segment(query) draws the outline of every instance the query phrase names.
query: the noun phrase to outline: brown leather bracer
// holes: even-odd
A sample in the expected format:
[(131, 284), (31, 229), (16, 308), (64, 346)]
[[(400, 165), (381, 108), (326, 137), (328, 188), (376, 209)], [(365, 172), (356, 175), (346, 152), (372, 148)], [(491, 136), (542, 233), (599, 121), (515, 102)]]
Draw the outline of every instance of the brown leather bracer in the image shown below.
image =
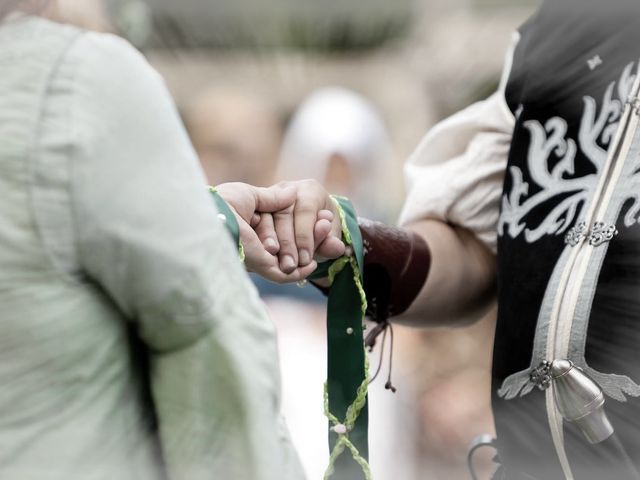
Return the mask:
[(368, 302), (367, 315), (376, 322), (385, 322), (389, 318), (405, 312), (416, 298), (426, 281), (431, 263), (431, 254), (426, 242), (416, 233), (400, 228), (387, 226), (381, 223), (359, 218), (358, 221), (364, 244), (364, 287)]

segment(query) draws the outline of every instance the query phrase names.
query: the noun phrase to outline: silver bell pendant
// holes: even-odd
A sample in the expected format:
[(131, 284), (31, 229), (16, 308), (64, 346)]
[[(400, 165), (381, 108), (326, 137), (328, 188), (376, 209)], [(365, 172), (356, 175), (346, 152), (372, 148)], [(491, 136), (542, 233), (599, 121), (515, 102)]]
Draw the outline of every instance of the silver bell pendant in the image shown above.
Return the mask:
[(551, 374), (554, 386), (553, 390), (556, 405), (562, 417), (567, 421), (577, 425), (590, 443), (595, 444), (602, 442), (608, 438), (615, 432), (604, 411), (605, 396), (599, 386), (569, 360), (554, 360), (551, 365)]

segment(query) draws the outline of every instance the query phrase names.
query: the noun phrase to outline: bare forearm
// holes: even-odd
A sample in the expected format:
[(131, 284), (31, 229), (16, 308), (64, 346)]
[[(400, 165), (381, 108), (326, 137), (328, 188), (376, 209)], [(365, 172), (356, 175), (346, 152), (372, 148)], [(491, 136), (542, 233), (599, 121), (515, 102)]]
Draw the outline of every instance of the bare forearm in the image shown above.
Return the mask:
[(416, 326), (458, 326), (467, 324), (479, 319), (490, 306), (495, 294), (495, 255), (491, 252), (467, 230), (434, 220), (423, 220), (407, 227), (425, 240), (431, 253), (431, 263), (427, 280), (407, 311), (393, 321)]

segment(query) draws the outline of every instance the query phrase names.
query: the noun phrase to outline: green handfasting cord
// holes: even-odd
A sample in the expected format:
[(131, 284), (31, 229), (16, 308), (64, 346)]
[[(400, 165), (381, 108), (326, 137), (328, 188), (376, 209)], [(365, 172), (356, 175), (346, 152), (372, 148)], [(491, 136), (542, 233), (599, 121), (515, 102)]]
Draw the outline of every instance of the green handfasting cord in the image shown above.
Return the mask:
[[(324, 390), (324, 412), (329, 421), (329, 437), (330, 459), (323, 480), (333, 477), (337, 480), (371, 480), (371, 473), (368, 461), (368, 422), (367, 393), (369, 381), (369, 366), (363, 340), (363, 321), (367, 305), (363, 285), (363, 244), (354, 209), (349, 200), (343, 197), (333, 196), (341, 220), (343, 240), (349, 252), (337, 259), (322, 263), (309, 278), (310, 280), (329, 279), (330, 286), (327, 309), (327, 344), (328, 354), (327, 379)], [(238, 247), (243, 258), (244, 254), (239, 238), (239, 228), (233, 212), (212, 187), (211, 191), (220, 212), (226, 217), (226, 224)], [(348, 450), (351, 455), (342, 455)]]
[[(330, 421), (329, 444), (331, 453), (329, 464), (324, 476), (325, 480), (333, 476), (338, 480), (371, 480), (371, 474), (368, 462), (368, 412), (367, 408), (368, 372), (368, 360), (363, 341), (363, 320), (367, 305), (363, 287), (362, 265), (364, 253), (362, 239), (353, 207), (345, 197), (333, 196), (341, 220), (343, 239), (350, 253), (335, 260), (321, 264), (309, 280), (328, 278), (331, 286), (328, 297), (327, 316), (327, 340), (328, 356), (327, 381), (325, 385), (325, 414)], [(351, 455), (341, 455), (348, 449)]]
[(219, 213), (223, 217), (220, 217), (231, 235), (235, 245), (237, 245), (239, 255), (241, 262), (244, 262), (245, 256), (244, 248), (240, 240), (240, 230), (238, 222), (233, 212), (228, 205), (220, 195), (215, 187), (211, 186), (210, 185), (209, 190), (213, 198)]

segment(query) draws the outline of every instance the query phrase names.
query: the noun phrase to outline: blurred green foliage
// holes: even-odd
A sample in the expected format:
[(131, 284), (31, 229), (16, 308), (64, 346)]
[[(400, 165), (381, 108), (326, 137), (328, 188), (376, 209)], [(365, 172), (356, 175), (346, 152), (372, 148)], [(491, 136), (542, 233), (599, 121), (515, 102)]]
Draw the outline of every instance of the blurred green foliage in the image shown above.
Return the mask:
[[(380, 0), (258, 0), (185, 0), (178, 2), (167, 0), (110, 0), (109, 4), (117, 25), (122, 26), (122, 34), (131, 37), (147, 30), (146, 25), (150, 25), (149, 32), (145, 39), (137, 39), (136, 44), (143, 48), (195, 48), (244, 50), (249, 49), (281, 49), (328, 52), (342, 52), (370, 50), (383, 46), (406, 35), (411, 27), (411, 0), (396, 0), (392, 3)], [(130, 12), (137, 12), (137, 17)]]

